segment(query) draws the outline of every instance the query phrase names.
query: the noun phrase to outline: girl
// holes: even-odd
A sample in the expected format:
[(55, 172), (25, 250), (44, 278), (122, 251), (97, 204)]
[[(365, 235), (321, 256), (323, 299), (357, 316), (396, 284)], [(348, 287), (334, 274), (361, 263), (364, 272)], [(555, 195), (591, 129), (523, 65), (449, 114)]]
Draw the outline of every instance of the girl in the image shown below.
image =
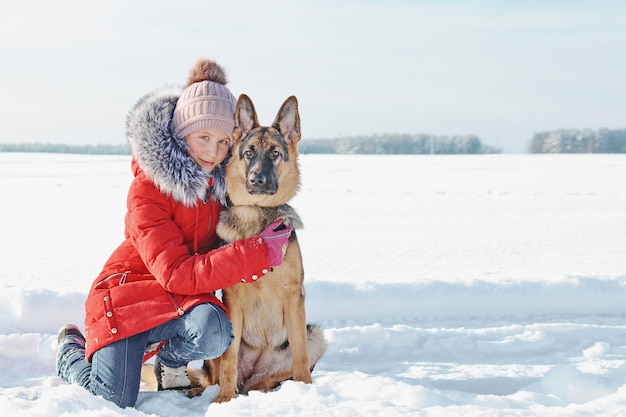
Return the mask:
[(164, 88), (145, 96), (136, 104), (127, 117), (127, 136), (131, 147), (134, 178), (128, 193), (124, 241), (112, 254), (93, 283), (86, 301), (85, 338), (76, 325), (68, 324), (58, 334), (57, 373), (65, 381), (77, 384), (123, 407), (134, 406), (138, 396), (142, 363), (156, 353), (155, 370), (159, 389), (181, 389), (190, 384), (186, 371), (188, 361), (218, 357), (227, 349), (233, 337), (225, 307), (214, 295), (215, 291), (240, 282), (253, 282), (267, 274), (271, 267), (279, 265), (292, 228), (276, 222), (258, 236), (219, 247), (215, 230), (220, 212), (226, 200), (224, 174), (233, 141), (235, 98), (227, 88), (224, 70), (213, 61), (201, 60), (192, 68), (186, 89)]

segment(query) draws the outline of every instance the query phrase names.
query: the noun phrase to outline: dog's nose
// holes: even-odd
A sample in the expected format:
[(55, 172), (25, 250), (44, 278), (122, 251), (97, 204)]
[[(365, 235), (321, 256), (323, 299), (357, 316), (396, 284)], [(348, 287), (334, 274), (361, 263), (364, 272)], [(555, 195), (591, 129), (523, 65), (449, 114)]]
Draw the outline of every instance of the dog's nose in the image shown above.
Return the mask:
[(257, 173), (259, 174), (250, 175), (248, 180), (251, 186), (252, 185), (257, 185), (257, 186), (265, 184), (267, 179), (266, 178), (265, 174), (261, 173)]

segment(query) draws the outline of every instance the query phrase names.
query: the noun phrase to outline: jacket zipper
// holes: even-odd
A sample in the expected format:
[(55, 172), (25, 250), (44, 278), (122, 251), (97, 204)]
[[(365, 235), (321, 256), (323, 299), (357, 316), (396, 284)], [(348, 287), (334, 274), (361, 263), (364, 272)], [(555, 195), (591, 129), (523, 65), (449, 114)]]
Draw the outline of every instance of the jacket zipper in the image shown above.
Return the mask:
[(196, 206), (195, 211), (195, 216), (194, 235), (194, 254), (198, 255), (198, 237), (197, 235), (198, 231), (198, 224), (199, 210), (200, 210), (199, 206)]
[(185, 314), (185, 312), (177, 301), (174, 297), (173, 294), (168, 292), (169, 295), (173, 303), (177, 310), (177, 313), (181, 316)]
[[(104, 278), (98, 282), (95, 286), (95, 288), (108, 281), (120, 275), (122, 276), (120, 280), (118, 285), (124, 285), (128, 275), (132, 271), (125, 271), (123, 272), (118, 272), (110, 275)], [(174, 297), (173, 294), (168, 292), (169, 295), (173, 303), (176, 308), (178, 314), (181, 316), (185, 314), (184, 310), (177, 301)]]
[(123, 271), (125, 272), (120, 272), (114, 273), (104, 278), (97, 283), (94, 287), (95, 288), (99, 287), (102, 284), (120, 275), (122, 275), (122, 277), (119, 284), (120, 285), (124, 284), (126, 277), (131, 271)]
[[(193, 250), (195, 255), (199, 255), (198, 250), (198, 228), (199, 210), (200, 210), (199, 206), (196, 206), (195, 215), (194, 241), (194, 246)], [(208, 207), (209, 215), (209, 227), (212, 227), (213, 216), (213, 212), (212, 207)], [(204, 205), (208, 205), (207, 201), (203, 200), (202, 200)], [(207, 199), (205, 200), (208, 200), (208, 196)]]

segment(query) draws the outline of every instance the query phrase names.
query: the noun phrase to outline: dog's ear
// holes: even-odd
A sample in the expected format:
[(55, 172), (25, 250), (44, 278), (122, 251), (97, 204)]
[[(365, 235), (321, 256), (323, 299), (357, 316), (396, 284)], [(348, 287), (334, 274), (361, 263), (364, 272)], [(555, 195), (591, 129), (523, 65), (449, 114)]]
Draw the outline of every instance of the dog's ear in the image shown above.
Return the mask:
[(301, 136), (300, 127), (300, 119), (298, 109), (298, 103), (295, 96), (290, 96), (282, 105), (277, 115), (272, 127), (277, 128), (288, 143), (295, 143), (300, 140)]
[[(259, 125), (257, 115), (253, 104), (250, 98), (246, 94), (241, 94), (236, 104), (235, 117), (235, 128), (234, 136), (241, 138), (248, 134), (253, 129)], [(239, 131), (239, 135), (235, 135), (238, 129)]]

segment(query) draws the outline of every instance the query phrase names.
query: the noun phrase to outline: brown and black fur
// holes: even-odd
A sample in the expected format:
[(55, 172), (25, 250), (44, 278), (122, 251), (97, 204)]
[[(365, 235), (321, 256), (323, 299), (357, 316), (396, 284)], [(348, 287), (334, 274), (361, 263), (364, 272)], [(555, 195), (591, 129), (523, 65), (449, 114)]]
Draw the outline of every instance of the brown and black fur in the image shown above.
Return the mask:
[(297, 144), (301, 137), (297, 99), (290, 96), (281, 107), (271, 127), (260, 126), (252, 101), (245, 95), (240, 95), (236, 106), (233, 154), (226, 170), (227, 195), (232, 204), (220, 216), (217, 233), (226, 243), (257, 235), (278, 218), (283, 218), (293, 229), (282, 264), (254, 283), (237, 284), (223, 290), (223, 300), (228, 308), (233, 327), (234, 339), (230, 347), (219, 359), (204, 361), (204, 376), (191, 376), (200, 387), (196, 394), (209, 385), (219, 384), (221, 390), (214, 401), (224, 402), (252, 390), (270, 391), (287, 379), (311, 383), (311, 371), (327, 347), (320, 326), (306, 324), (303, 281), (304, 277), (301, 253), (295, 230), (303, 226), (295, 210), (287, 204), (298, 191), (300, 184)]

